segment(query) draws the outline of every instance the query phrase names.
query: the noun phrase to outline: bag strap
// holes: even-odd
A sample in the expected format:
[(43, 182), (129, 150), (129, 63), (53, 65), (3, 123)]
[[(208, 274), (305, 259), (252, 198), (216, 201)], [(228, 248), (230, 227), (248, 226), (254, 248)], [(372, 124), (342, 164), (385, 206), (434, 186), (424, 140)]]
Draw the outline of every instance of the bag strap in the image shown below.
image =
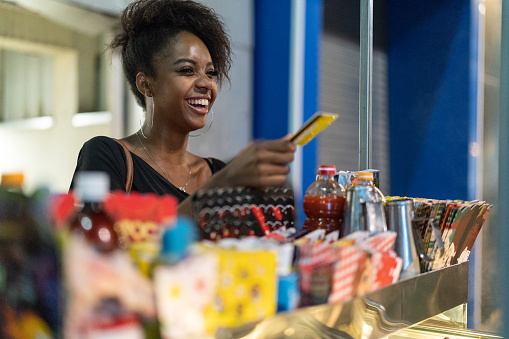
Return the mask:
[(131, 191), (132, 184), (133, 180), (133, 162), (131, 154), (129, 150), (123, 141), (120, 140), (115, 138), (110, 139), (114, 140), (120, 144), (124, 150), (126, 157), (127, 177), (126, 184), (125, 188), (127, 193), (130, 193)]

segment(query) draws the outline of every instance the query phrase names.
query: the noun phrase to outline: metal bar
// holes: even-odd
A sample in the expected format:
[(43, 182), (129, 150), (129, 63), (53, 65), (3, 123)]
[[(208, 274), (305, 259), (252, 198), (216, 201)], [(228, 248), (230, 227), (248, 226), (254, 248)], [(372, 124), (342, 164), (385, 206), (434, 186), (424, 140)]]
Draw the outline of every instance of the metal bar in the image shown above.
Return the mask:
[[(291, 5), (290, 60), (289, 102), (289, 122), (288, 130), (291, 132), (297, 131), (304, 121), (304, 99), (304, 84), (305, 62), (304, 58), (305, 52), (306, 16), (306, 1), (292, 0)], [(302, 149), (300, 146), (295, 153), (295, 157), (290, 172), (295, 197), (299, 200), (303, 195), (302, 179), (303, 175), (303, 154)]]
[(359, 170), (371, 168), (372, 117), (372, 52), (373, 0), (361, 0), (360, 22), (360, 69), (359, 94)]
[(499, 158), (498, 185), (498, 202), (495, 206), (496, 210), (496, 222), (492, 225), (497, 228), (497, 232), (499, 241), (498, 246), (498, 265), (501, 270), (498, 281), (498, 285), (501, 297), (499, 306), (501, 306), (503, 311), (503, 316), (500, 323), (504, 326), (503, 333), (506, 338), (509, 334), (509, 292), (507, 288), (507, 279), (509, 279), (509, 262), (507, 259), (507, 250), (509, 243), (509, 146), (509, 81), (509, 3), (503, 0), (502, 8), (501, 43), (500, 82), (500, 111), (498, 136)]

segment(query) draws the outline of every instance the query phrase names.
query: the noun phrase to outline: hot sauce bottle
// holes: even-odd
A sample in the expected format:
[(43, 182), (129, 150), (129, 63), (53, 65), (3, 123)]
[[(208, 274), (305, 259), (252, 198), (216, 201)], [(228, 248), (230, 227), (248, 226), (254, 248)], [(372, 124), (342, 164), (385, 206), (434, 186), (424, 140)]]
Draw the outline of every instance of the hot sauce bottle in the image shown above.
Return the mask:
[(343, 236), (341, 228), (345, 199), (343, 186), (333, 179), (336, 173), (336, 169), (334, 165), (320, 165), (318, 169), (316, 179), (307, 189), (304, 198), (304, 211), (306, 218), (303, 225), (303, 229), (307, 229), (312, 231), (318, 229), (325, 229), (327, 233), (339, 230), (339, 237)]
[(103, 207), (104, 200), (109, 192), (109, 176), (103, 172), (81, 172), (76, 179), (76, 184), (74, 192), (82, 206), (75, 214), (70, 223), (70, 229), (75, 235), (83, 237), (93, 247), (100, 252), (107, 253), (119, 248), (119, 241), (118, 236), (114, 228), (114, 222), (105, 211)]

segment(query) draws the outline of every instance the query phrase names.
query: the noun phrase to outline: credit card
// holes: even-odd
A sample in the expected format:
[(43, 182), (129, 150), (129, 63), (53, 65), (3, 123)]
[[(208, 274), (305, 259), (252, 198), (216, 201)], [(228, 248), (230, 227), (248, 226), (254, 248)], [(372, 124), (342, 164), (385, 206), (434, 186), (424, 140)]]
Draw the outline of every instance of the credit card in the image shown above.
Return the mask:
[(294, 135), (290, 140), (296, 144), (302, 146), (306, 145), (311, 140), (322, 131), (333, 123), (337, 119), (339, 115), (335, 113), (317, 112), (303, 124), (303, 125)]

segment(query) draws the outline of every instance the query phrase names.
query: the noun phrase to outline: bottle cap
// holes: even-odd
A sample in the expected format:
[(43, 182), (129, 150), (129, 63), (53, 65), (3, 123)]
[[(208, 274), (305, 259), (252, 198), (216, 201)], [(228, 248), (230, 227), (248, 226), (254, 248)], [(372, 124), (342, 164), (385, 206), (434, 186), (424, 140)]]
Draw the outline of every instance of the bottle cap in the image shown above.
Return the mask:
[(372, 181), (373, 179), (373, 173), (371, 172), (362, 171), (357, 173), (357, 179), (360, 180), (365, 180)]
[(16, 173), (6, 173), (2, 174), (0, 184), (3, 186), (11, 186), (20, 187), (23, 185), (24, 181), (24, 174), (22, 173), (18, 173), (14, 172)]
[(336, 173), (336, 169), (335, 165), (319, 165), (318, 171), (317, 173), (321, 175), (335, 175)]
[(74, 191), (77, 195), (82, 201), (99, 202), (104, 200), (105, 196), (109, 193), (110, 187), (110, 179), (108, 174), (104, 172), (94, 171), (86, 171), (78, 173), (76, 178)]

